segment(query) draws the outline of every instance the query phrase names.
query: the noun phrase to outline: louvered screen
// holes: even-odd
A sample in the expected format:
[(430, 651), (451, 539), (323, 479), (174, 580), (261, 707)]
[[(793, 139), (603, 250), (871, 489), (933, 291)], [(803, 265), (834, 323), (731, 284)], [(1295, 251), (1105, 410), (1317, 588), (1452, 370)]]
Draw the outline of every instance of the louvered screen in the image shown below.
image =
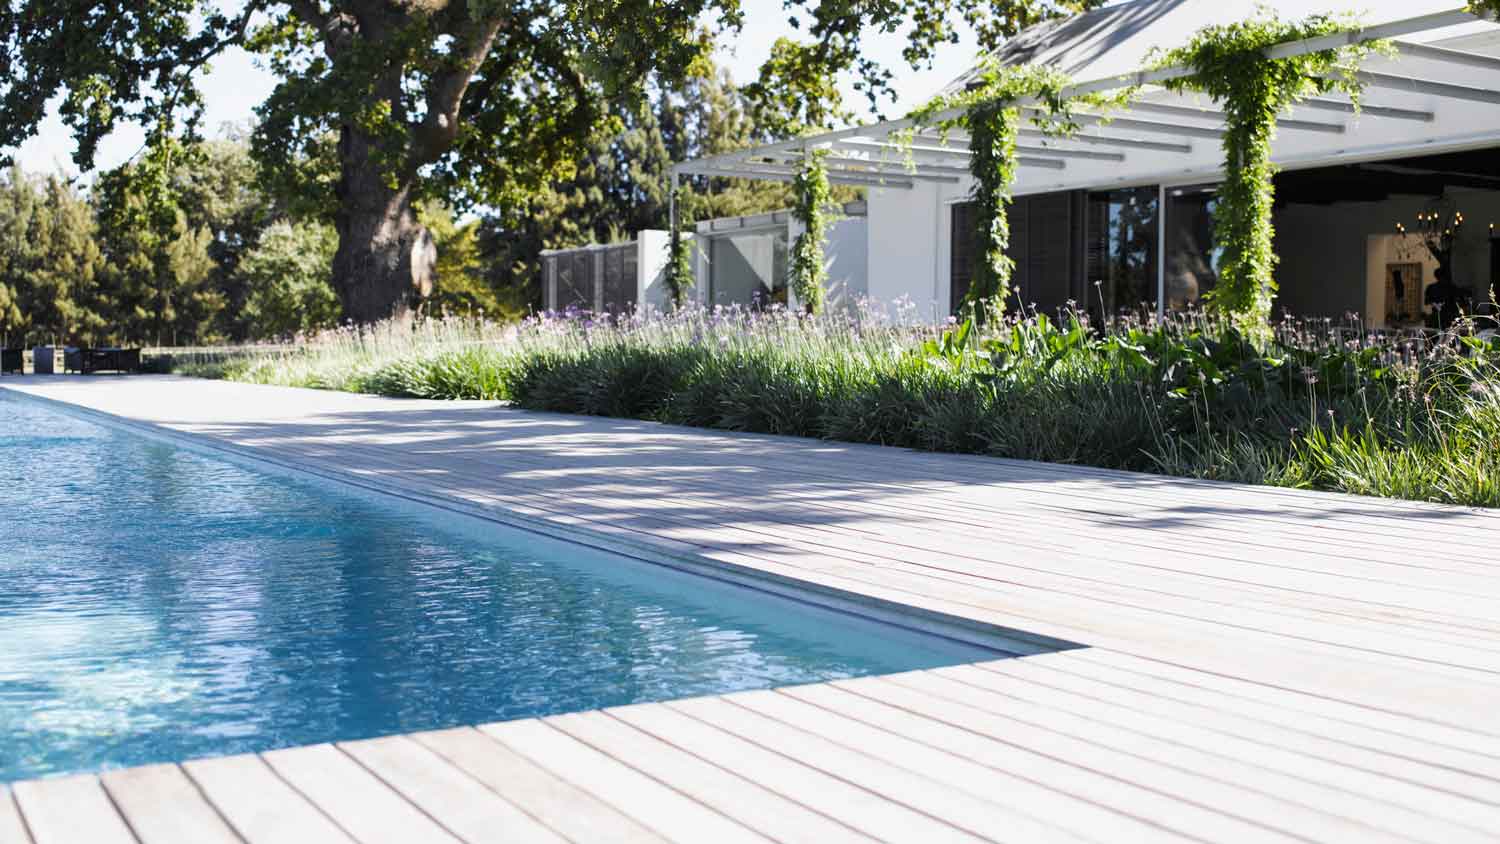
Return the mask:
[(636, 258), (636, 246), (632, 243), (609, 248), (603, 252), (603, 302), (604, 310), (615, 313), (622, 313), (631, 309), (635, 304)]

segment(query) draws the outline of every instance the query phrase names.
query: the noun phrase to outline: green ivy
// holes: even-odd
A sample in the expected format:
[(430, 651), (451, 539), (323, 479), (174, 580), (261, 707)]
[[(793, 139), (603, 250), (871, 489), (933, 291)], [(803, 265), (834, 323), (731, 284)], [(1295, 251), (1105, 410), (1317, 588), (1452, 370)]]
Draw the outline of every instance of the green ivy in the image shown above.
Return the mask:
[(1272, 212), (1274, 167), (1270, 155), (1278, 115), (1306, 97), (1343, 91), (1358, 104), (1362, 88), (1356, 74), (1360, 63), (1375, 45), (1363, 44), (1284, 58), (1268, 58), (1267, 51), (1275, 45), (1348, 30), (1353, 21), (1320, 14), (1293, 23), (1263, 9), (1246, 21), (1203, 28), (1187, 45), (1161, 55), (1158, 66), (1187, 66), (1193, 73), (1164, 83), (1170, 91), (1197, 91), (1215, 99), (1225, 112), (1224, 155), (1225, 180), (1218, 190), (1214, 221), (1214, 241), (1223, 251), (1223, 262), (1216, 285), (1206, 296), (1209, 306), (1236, 320), (1246, 330), (1263, 335), (1267, 328), (1275, 291)]
[(832, 221), (828, 211), (832, 196), (825, 160), (829, 152), (825, 148), (805, 152), (801, 166), (792, 183), (795, 200), (793, 215), (804, 227), (792, 246), (788, 269), (789, 287), (810, 314), (822, 311), (827, 277), (823, 246), (826, 229)]
[(1500, 19), (1500, 0), (1471, 0), (1467, 7), (1467, 11), (1475, 15), (1486, 17), (1492, 19)]
[[(1124, 102), (1134, 92), (1127, 90), (1110, 97), (1095, 95), (1074, 98), (1066, 95), (1069, 78), (1055, 68), (1029, 65), (1013, 66), (991, 62), (964, 93), (937, 98), (910, 114), (914, 127), (934, 127), (946, 131), (960, 126), (970, 134), (970, 168), (974, 183), (970, 193), (975, 205), (976, 244), (980, 255), (964, 305), (980, 320), (1003, 315), (1015, 266), (1008, 254), (1010, 232), (1008, 214), (1017, 167), (1016, 142), (1022, 117), (1021, 100), (1032, 100), (1040, 110), (1033, 122), (1047, 134), (1066, 137), (1079, 128), (1072, 110), (1079, 104), (1103, 107)], [(903, 133), (902, 140), (908, 147), (916, 128)], [(963, 109), (959, 118), (941, 116), (957, 109)]]
[(673, 187), (676, 213), (676, 218), (670, 232), (668, 265), (665, 279), (668, 291), (674, 308), (680, 308), (695, 282), (695, 276), (692, 257), (693, 251), (691, 240), (683, 235), (684, 229), (690, 228), (692, 223), (683, 202), (684, 188), (679, 184)]

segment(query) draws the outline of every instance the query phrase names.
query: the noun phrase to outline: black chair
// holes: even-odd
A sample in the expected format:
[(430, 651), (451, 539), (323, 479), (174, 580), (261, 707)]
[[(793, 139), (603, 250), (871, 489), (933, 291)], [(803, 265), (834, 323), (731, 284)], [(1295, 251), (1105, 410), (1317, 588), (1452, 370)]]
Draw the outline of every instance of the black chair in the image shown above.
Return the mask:
[(24, 349), (2, 349), (0, 353), (0, 374), (24, 374)]

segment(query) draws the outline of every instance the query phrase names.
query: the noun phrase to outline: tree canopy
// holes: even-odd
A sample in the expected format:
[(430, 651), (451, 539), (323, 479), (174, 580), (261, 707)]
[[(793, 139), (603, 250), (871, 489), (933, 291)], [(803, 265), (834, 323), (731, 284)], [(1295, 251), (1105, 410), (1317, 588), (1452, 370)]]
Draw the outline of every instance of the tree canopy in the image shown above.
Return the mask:
[[(89, 171), (101, 139), (124, 120), (148, 127), (148, 150), (132, 165), (133, 193), (161, 231), (177, 216), (166, 199), (174, 166), (198, 141), (204, 102), (197, 81), (214, 58), (233, 45), (261, 54), (281, 81), (259, 111), (253, 150), (270, 178), (302, 201), (331, 210), (339, 240), (333, 264), (334, 285), (346, 314), (361, 321), (409, 313), (433, 290), (437, 246), (416, 212), (423, 201), (436, 197), (461, 210), (480, 204), (504, 208), (528, 202), (541, 187), (568, 177), (589, 146), (622, 113), (646, 104), (650, 77), (676, 81), (706, 72), (715, 37), (732, 36), (745, 20), (740, 0), (287, 0), (247, 0), (230, 9), (210, 0), (9, 0), (0, 6), (0, 147), (14, 146), (33, 134), (52, 98), (62, 96), (61, 116), (78, 140), (76, 164)], [(1102, 0), (785, 0), (784, 11), (808, 38), (779, 40), (746, 93), (758, 123), (770, 131), (796, 131), (835, 122), (844, 112), (831, 79), (850, 72), (874, 106), (889, 98), (893, 70), (870, 61), (862, 47), (870, 33), (906, 32), (905, 61), (925, 65), (942, 45), (956, 40), (959, 19), (974, 25), (984, 47), (1043, 17), (1098, 5)]]

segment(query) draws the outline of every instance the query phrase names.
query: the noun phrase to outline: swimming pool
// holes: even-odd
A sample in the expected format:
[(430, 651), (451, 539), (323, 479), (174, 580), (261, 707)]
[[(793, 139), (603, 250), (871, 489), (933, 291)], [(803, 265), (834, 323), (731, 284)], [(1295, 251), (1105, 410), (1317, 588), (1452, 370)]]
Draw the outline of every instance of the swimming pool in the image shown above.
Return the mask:
[(289, 746), (962, 663), (996, 656), (993, 650), (881, 623), (462, 516), (379, 500), (321, 480), (282, 477), (0, 392), (0, 697), (0, 781)]

